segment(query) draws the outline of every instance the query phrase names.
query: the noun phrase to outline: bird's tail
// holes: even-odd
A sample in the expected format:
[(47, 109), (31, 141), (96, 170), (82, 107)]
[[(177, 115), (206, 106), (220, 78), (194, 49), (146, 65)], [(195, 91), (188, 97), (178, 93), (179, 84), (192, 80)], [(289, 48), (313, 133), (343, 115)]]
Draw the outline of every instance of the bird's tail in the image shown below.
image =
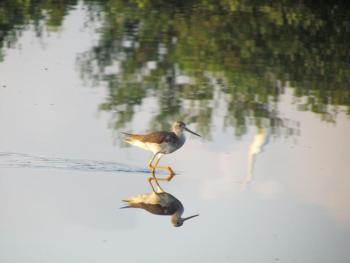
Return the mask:
[(120, 132), (125, 135), (124, 142), (132, 144), (133, 140), (132, 135), (133, 137), (133, 134), (124, 132)]
[(120, 207), (120, 209), (131, 208), (132, 208), (132, 206), (128, 206), (130, 205), (126, 206)]
[(125, 132), (120, 132), (125, 135), (124, 141), (127, 143), (134, 145), (136, 145), (140, 147), (143, 147), (139, 145), (138, 145), (141, 139), (142, 142), (142, 139), (143, 135), (127, 133)]
[(122, 202), (124, 202), (128, 205), (121, 207), (120, 208), (120, 209), (131, 208), (133, 207), (131, 201), (132, 200), (127, 199), (123, 199)]
[(126, 203), (127, 203), (127, 205), (122, 207), (120, 207), (120, 209), (131, 208), (138, 208), (142, 206), (138, 203), (137, 202), (133, 202), (133, 200), (123, 199), (125, 200), (121, 200)]
[(147, 194), (139, 194), (141, 195), (131, 196), (133, 197), (128, 197), (122, 200), (122, 201), (126, 203), (126, 206), (120, 208), (138, 208), (142, 207), (142, 204), (146, 202), (147, 203), (149, 198), (152, 198), (153, 195)]

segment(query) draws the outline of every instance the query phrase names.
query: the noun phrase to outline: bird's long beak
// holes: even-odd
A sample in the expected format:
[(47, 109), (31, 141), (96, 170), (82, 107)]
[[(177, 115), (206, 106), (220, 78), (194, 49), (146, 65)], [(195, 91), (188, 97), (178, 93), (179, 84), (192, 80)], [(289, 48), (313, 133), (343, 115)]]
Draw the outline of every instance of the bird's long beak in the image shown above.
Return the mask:
[(192, 218), (199, 216), (199, 214), (191, 216), (190, 217), (182, 218), (182, 221), (185, 221)]
[(185, 126), (185, 130), (197, 136), (202, 137), (200, 135), (192, 131), (186, 127)]

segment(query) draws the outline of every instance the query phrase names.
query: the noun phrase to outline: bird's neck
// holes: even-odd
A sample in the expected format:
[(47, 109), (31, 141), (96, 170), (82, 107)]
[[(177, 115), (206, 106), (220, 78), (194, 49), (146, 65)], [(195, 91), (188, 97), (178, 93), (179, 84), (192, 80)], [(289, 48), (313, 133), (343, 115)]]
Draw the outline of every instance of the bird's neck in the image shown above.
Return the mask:
[(182, 215), (184, 211), (184, 208), (182, 204), (180, 202), (177, 207), (177, 208), (176, 212), (172, 215), (174, 217), (181, 218)]
[(182, 209), (184, 208), (177, 210), (171, 217), (171, 221), (174, 223), (179, 221), (180, 219), (181, 221), (181, 217), (182, 215), (184, 210)]
[(185, 135), (183, 132), (181, 133), (178, 135), (177, 134), (178, 140), (179, 145), (181, 145), (181, 146), (185, 143), (186, 139)]
[(173, 131), (179, 139), (181, 139), (185, 140), (185, 135), (183, 130), (178, 129), (174, 129)]

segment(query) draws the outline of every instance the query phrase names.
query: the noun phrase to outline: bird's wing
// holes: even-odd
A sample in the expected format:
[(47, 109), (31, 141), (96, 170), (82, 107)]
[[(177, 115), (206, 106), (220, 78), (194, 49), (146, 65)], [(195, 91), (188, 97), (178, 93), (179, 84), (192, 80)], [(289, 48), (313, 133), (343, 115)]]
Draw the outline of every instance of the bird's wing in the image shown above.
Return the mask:
[(144, 209), (149, 212), (153, 214), (162, 215), (171, 215), (176, 212), (170, 207), (166, 207), (162, 206), (159, 204), (153, 204), (141, 203), (140, 206), (140, 208)]
[(122, 132), (122, 134), (126, 135), (126, 137), (125, 141), (131, 143), (129, 142), (137, 141), (144, 142), (162, 144), (160, 143), (166, 142), (175, 143), (178, 138), (177, 137), (175, 133), (171, 132), (155, 132), (148, 134), (133, 134)]
[(172, 132), (155, 132), (145, 135), (142, 136), (141, 141), (145, 142), (154, 143), (160, 144), (165, 142), (168, 143), (176, 142), (177, 138), (177, 136)]
[(139, 203), (130, 203), (126, 206), (120, 208), (122, 209), (127, 208), (140, 208), (145, 210), (153, 214), (160, 215), (171, 215), (175, 213), (176, 212), (173, 208), (169, 207), (165, 207), (160, 205), (161, 204), (157, 204)]

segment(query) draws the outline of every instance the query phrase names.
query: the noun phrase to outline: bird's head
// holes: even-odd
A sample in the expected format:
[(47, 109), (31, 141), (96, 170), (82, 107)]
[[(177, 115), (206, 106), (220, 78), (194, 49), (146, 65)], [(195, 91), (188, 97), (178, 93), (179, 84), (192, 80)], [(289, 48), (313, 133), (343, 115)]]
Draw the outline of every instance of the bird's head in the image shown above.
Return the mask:
[(182, 218), (174, 215), (171, 220), (172, 223), (174, 227), (177, 227), (182, 226), (185, 221), (192, 218), (199, 216), (198, 213), (197, 215), (189, 216), (191, 217)]
[(181, 121), (177, 121), (173, 123), (172, 128), (173, 132), (177, 133), (175, 134), (180, 134), (184, 131), (185, 131), (189, 132), (195, 135), (200, 137), (200, 135), (194, 132), (187, 128), (185, 123)]

